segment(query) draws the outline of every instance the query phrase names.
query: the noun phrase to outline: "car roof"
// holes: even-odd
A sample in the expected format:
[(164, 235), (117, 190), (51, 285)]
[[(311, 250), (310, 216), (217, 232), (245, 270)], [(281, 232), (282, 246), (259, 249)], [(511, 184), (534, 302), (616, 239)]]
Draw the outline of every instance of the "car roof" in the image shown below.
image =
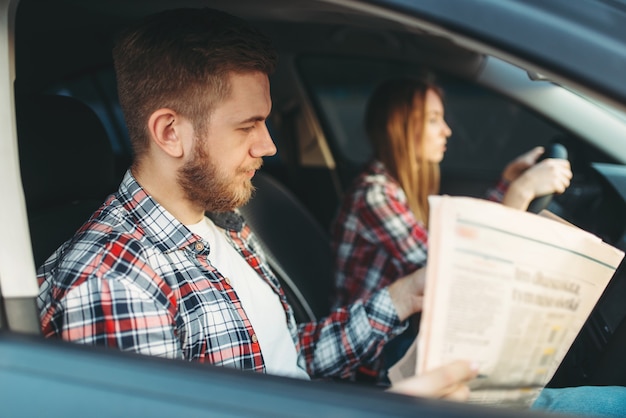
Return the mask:
[[(454, 31), (459, 42), (466, 42), (469, 47), (476, 46), (484, 52), (491, 52), (517, 65), (555, 80), (569, 83), (592, 95), (600, 94), (621, 104), (626, 100), (626, 75), (623, 70), (626, 63), (626, 49), (623, 44), (626, 37), (626, 8), (623, 1), (601, 0), (582, 0), (574, 2), (563, 0), (542, 1), (538, 0), (477, 0), (473, 1), (453, 0), (429, 0), (417, 2), (392, 0), (371, 2), (427, 20), (432, 26), (440, 26), (432, 30)], [(468, 38), (463, 40), (458, 35)]]
[[(282, 25), (317, 22), (324, 25), (343, 24), (366, 28), (376, 21), (376, 30), (380, 32), (383, 27), (406, 30), (446, 40), (450, 48), (457, 44), (481, 54), (490, 53), (524, 68), (534, 74), (543, 76), (619, 106), (626, 102), (626, 49), (622, 41), (626, 38), (626, 7), (623, 1), (607, 0), (552, 0), (547, 2), (538, 0), (423, 0), (418, 2), (410, 0), (281, 0), (267, 1), (241, 0), (237, 1), (215, 0), (150, 1), (146, 0), (97, 2), (89, 0), (22, 0), (26, 8), (32, 7), (32, 15), (28, 16), (29, 21), (39, 26), (42, 32), (92, 24), (94, 32), (103, 24), (110, 28), (113, 21), (118, 23), (169, 7), (201, 7), (207, 5), (224, 10), (275, 29), (280, 21)], [(308, 37), (301, 30), (299, 34), (283, 37), (286, 43), (296, 41), (301, 49), (306, 44), (313, 48), (318, 39)]]

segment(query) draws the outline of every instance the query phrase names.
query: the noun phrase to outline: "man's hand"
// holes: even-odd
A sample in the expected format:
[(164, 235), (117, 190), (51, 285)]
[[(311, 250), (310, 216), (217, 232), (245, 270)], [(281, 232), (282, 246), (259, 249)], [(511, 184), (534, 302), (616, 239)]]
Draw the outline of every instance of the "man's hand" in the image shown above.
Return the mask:
[(388, 288), (392, 301), (396, 309), (399, 319), (403, 321), (413, 314), (422, 311), (425, 280), (425, 276), (426, 268), (424, 267), (416, 271), (395, 281)]
[(464, 401), (469, 398), (470, 390), (466, 383), (477, 376), (478, 370), (472, 363), (459, 360), (438, 368), (404, 380), (392, 386), (389, 391), (413, 396), (422, 397), (439, 398), (458, 401)]

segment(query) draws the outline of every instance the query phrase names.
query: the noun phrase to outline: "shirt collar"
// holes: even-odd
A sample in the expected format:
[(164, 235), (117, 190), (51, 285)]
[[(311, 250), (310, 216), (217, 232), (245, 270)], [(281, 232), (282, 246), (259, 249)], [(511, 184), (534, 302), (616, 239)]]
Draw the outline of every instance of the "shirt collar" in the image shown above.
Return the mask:
[(374, 173), (379, 174), (383, 174), (387, 172), (385, 165), (379, 160), (377, 159), (373, 159), (368, 165), (367, 170)]
[(236, 232), (240, 232), (243, 228), (244, 220), (242, 216), (236, 212), (232, 211), (230, 212), (207, 212), (206, 214), (215, 224), (217, 226), (227, 230), (231, 230)]
[[(146, 236), (162, 251), (167, 252), (185, 247), (197, 241), (198, 237), (194, 234), (158, 203), (143, 189), (129, 170), (127, 170), (118, 191), (118, 198), (124, 207), (135, 220), (137, 225), (143, 229)], [(243, 218), (236, 212), (228, 212), (224, 213), (207, 213), (208, 217), (219, 227), (238, 232), (243, 228)]]
[(192, 233), (170, 213), (153, 199), (141, 186), (135, 179), (130, 170), (127, 170), (118, 190), (118, 197), (121, 203), (134, 220), (135, 225), (142, 229), (147, 239), (163, 252), (173, 251), (189, 245), (198, 240)]

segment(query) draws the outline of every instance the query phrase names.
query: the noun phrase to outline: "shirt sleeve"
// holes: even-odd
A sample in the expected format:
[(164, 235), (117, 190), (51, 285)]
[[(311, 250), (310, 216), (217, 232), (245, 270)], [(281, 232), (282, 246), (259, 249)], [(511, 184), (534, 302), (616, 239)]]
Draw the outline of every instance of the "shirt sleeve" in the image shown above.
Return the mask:
[(300, 348), (305, 358), (309, 375), (314, 378), (327, 377), (347, 377), (359, 366), (375, 360), (381, 352), (385, 343), (406, 329), (406, 323), (401, 323), (398, 317), (387, 287), (375, 293), (369, 300), (360, 300), (346, 308), (341, 308), (334, 311), (327, 317), (316, 323), (299, 324), (299, 338)]
[(488, 200), (496, 202), (502, 202), (505, 195), (511, 183), (504, 179), (500, 179), (498, 183), (493, 187), (487, 190), (485, 198)]
[[(42, 331), (45, 337), (54, 336), (79, 343), (112, 347), (127, 351), (170, 358), (183, 358), (180, 342), (176, 335), (176, 308), (171, 289), (147, 264), (142, 262), (132, 244), (125, 246), (118, 242), (114, 242), (86, 262), (66, 264), (66, 260), (52, 271), (47, 272), (45, 264), (40, 274), (43, 278), (42, 289), (40, 293)], [(46, 281), (46, 273), (50, 275)], [(54, 281), (50, 280), (55, 275)]]

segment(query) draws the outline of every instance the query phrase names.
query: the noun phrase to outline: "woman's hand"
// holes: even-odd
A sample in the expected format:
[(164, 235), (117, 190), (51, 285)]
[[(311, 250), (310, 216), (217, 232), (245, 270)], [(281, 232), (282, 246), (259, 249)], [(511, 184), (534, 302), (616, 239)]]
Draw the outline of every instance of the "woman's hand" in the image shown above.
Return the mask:
[(548, 158), (528, 168), (522, 173), (510, 184), (509, 188), (504, 197), (502, 203), (510, 207), (526, 210), (531, 201), (535, 198), (541, 196), (554, 193), (563, 193), (570, 184), (572, 174), (570, 164), (568, 160)]
[(522, 173), (535, 164), (537, 160), (545, 151), (544, 147), (538, 146), (527, 152), (519, 156), (514, 160), (509, 163), (505, 168), (502, 174), (503, 179), (510, 183), (517, 179)]

